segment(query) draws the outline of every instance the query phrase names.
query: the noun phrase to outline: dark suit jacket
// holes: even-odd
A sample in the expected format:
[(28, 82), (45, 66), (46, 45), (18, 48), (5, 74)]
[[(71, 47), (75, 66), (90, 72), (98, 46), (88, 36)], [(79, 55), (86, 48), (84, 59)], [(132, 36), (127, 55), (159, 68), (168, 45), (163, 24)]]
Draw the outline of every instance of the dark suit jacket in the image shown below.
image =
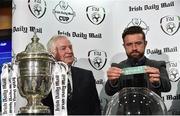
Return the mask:
[[(100, 106), (100, 102), (96, 88), (95, 81), (94, 77), (92, 72), (87, 70), (75, 67), (71, 67), (72, 78), (73, 84), (73, 90), (72, 99), (68, 99), (67, 107), (68, 109), (68, 115), (90, 115), (97, 114), (97, 115), (101, 114)], [(54, 110), (53, 105), (52, 95), (51, 93), (46, 97), (48, 98), (43, 99), (42, 102), (45, 105), (50, 107), (52, 114), (54, 114), (53, 111)]]
[[(156, 85), (152, 85), (149, 81), (147, 74), (143, 74), (127, 75), (121, 76), (117, 82), (117, 84), (115, 86), (111, 84), (109, 80), (106, 82), (105, 89), (106, 93), (111, 96), (112, 95), (113, 95), (117, 92), (121, 90), (122, 88), (127, 87), (146, 87), (158, 94), (160, 96), (161, 96), (161, 92), (167, 92), (171, 90), (171, 85), (168, 74), (166, 69), (166, 65), (164, 61), (159, 61), (151, 60), (145, 57), (137, 65), (137, 66), (144, 65), (152, 67), (155, 67), (159, 69), (160, 71), (160, 84)], [(123, 61), (118, 64), (112, 64), (116, 67), (123, 68), (135, 66), (128, 58), (127, 60)]]

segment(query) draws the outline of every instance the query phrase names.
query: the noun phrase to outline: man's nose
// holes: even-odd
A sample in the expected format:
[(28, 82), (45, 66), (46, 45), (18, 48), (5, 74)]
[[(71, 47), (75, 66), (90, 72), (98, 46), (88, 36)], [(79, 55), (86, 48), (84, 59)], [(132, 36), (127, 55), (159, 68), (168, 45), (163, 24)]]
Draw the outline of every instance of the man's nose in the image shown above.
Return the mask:
[(132, 44), (132, 49), (135, 50), (137, 49), (137, 45), (136, 44)]
[(68, 53), (72, 53), (72, 49), (71, 48), (67, 48), (66, 50)]

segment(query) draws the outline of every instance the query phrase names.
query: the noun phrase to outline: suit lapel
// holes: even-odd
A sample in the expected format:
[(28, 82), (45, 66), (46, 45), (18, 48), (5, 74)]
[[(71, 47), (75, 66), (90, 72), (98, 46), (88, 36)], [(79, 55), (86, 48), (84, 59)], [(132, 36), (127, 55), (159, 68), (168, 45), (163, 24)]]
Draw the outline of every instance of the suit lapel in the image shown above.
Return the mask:
[(150, 66), (154, 65), (153, 64), (147, 57), (145, 64), (145, 65)]
[(71, 67), (72, 74), (73, 88), (74, 92), (72, 93), (78, 93), (78, 89), (80, 86), (79, 82), (80, 83), (79, 75), (80, 77), (80, 75), (76, 67)]

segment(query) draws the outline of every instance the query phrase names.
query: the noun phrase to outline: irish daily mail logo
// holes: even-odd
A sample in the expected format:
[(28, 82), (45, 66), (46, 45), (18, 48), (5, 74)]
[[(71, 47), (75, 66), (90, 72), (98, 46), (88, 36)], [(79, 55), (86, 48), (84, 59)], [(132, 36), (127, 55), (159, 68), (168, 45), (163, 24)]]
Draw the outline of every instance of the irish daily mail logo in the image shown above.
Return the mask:
[(107, 56), (106, 52), (98, 50), (92, 50), (88, 52), (88, 58), (89, 62), (93, 68), (97, 70), (101, 70), (105, 65), (107, 61)]
[(127, 27), (134, 26), (140, 26), (143, 30), (146, 35), (149, 30), (149, 26), (147, 26), (147, 24), (142, 20), (137, 18), (133, 18), (127, 26)]
[(98, 25), (103, 22), (103, 21), (105, 17), (105, 9), (101, 7), (93, 6), (88, 6), (86, 9), (87, 18), (91, 21), (89, 22), (91, 22), (96, 25)]
[(75, 16), (75, 13), (71, 7), (71, 6), (68, 5), (68, 2), (62, 1), (60, 1), (55, 7), (53, 10), (53, 13), (56, 19), (61, 23), (62, 23), (66, 24), (71, 22)]
[(180, 17), (178, 16), (164, 16), (166, 17), (162, 17), (160, 20), (161, 29), (162, 29), (165, 34), (166, 32), (166, 34), (171, 36), (175, 34), (179, 29), (180, 25)]
[(45, 14), (46, 10), (46, 2), (43, 0), (28, 0), (28, 5), (29, 9), (31, 12), (36, 18), (40, 18)]

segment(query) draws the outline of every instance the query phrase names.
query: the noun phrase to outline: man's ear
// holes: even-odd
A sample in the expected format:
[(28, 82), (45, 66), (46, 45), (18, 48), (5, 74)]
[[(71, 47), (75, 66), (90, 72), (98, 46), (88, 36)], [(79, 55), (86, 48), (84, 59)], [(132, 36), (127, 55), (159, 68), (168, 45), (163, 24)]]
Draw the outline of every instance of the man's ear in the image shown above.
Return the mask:
[(147, 45), (147, 41), (145, 41), (145, 47)]

